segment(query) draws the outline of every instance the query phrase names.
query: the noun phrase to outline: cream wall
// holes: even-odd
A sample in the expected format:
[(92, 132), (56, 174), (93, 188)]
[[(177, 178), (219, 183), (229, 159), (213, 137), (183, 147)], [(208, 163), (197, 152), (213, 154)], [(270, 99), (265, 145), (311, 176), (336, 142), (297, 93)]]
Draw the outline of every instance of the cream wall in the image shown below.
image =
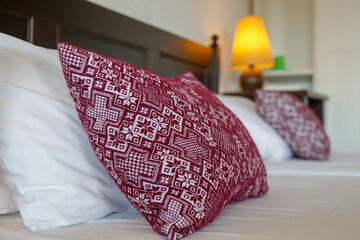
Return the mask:
[(311, 70), (313, 66), (312, 62), (312, 44), (313, 4), (313, 0), (255, 0), (256, 10), (255, 8), (255, 13), (263, 17), (267, 28), (274, 56), (281, 55), (285, 57), (286, 65), (286, 70)]
[[(189, 39), (202, 44), (210, 45), (211, 41), (211, 37), (215, 32), (219, 37), (219, 44), (221, 48), (220, 59), (220, 92), (240, 91), (238, 83), (239, 72), (230, 71), (230, 61), (232, 40), (237, 21), (241, 17), (249, 14), (249, 0), (87, 0), (125, 15), (185, 38)], [(113, 26), (116, 27), (116, 22)]]
[(262, 16), (265, 22), (271, 43), (273, 56), (283, 56), (285, 60), (285, 71), (280, 75), (271, 75), (272, 70), (265, 72), (265, 80), (264, 88), (278, 90), (308, 90), (312, 88), (313, 56), (313, 0), (253, 0), (255, 7), (255, 14)]
[(314, 61), (315, 65), (314, 78), (314, 90), (324, 92), (329, 96), (326, 107), (327, 116), (326, 121), (326, 126), (332, 141), (333, 149), (344, 151), (353, 151), (360, 152), (360, 96), (359, 92), (360, 88), (360, 29), (359, 25), (360, 19), (360, 0), (314, 0)]

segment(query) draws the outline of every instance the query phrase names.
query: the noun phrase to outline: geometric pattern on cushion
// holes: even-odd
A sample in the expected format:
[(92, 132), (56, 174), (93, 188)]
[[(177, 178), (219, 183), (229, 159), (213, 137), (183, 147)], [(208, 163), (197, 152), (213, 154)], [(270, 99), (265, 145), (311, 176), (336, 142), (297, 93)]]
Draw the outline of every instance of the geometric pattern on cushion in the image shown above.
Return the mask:
[(265, 168), (256, 146), (241, 121), (218, 100), (216, 96), (212, 93), (189, 72), (171, 79), (166, 79), (141, 68), (82, 49), (66, 43), (59, 43), (58, 48), (65, 78), (74, 101), (81, 121), (90, 139), (93, 149), (100, 161), (134, 207), (136, 207), (156, 231), (167, 236), (168, 239), (179, 239), (191, 234), (213, 220), (228, 203), (264, 194), (268, 189)]
[(294, 153), (294, 155), (303, 159), (318, 160), (327, 160), (330, 153), (330, 142), (321, 122), (312, 110), (296, 97), (288, 93), (282, 92), (272, 91), (256, 90), (256, 100), (258, 112), (269, 124), (273, 126), (289, 145)]

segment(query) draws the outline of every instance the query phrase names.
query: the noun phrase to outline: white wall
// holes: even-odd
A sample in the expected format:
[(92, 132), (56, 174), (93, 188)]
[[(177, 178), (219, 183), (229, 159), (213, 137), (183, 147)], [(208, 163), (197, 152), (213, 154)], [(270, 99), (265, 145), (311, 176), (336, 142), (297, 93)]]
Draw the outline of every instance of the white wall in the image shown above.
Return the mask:
[(285, 56), (286, 66), (287, 70), (307, 70), (312, 69), (312, 38), (313, 6), (313, 0), (255, 0), (256, 6), (255, 10), (257, 14), (261, 15), (264, 19), (272, 46), (273, 56), (280, 55)]
[[(249, 14), (249, 0), (87, 0), (89, 1), (149, 24), (182, 37), (192, 40), (201, 44), (211, 45), (211, 37), (215, 32), (219, 37), (219, 43), (221, 48), (220, 63), (220, 92), (239, 91), (239, 83), (238, 85), (239, 72), (230, 71), (230, 61), (232, 40), (237, 21), (241, 17)], [(116, 27), (116, 22), (113, 26)]]
[(286, 75), (267, 77), (265, 73), (265, 80), (264, 88), (278, 90), (310, 90), (312, 86), (312, 81), (313, 57), (312, 53), (313, 39), (313, 0), (253, 0), (255, 7), (255, 14), (259, 15), (263, 17), (267, 28), (272, 48), (272, 52), (274, 56), (283, 56), (285, 60)]
[(333, 148), (338, 150), (353, 151), (360, 151), (360, 49), (360, 0), (314, 0), (315, 8), (315, 22), (314, 26), (315, 34), (314, 53), (315, 65), (314, 86), (315, 90), (324, 92), (330, 96), (326, 106), (327, 117), (326, 118), (326, 126), (331, 138)]

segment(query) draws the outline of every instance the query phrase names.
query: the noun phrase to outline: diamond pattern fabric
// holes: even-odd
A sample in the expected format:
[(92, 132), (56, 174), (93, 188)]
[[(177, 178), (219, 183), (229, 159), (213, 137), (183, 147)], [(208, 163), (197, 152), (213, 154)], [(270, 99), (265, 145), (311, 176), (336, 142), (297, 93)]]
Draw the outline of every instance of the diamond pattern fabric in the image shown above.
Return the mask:
[(272, 91), (256, 90), (256, 101), (259, 114), (271, 125), (272, 125), (288, 144), (296, 156), (303, 159), (320, 160), (324, 160), (328, 159), (330, 152), (330, 141), (319, 119), (312, 110), (296, 97), (288, 93), (282, 92)]
[(179, 239), (191, 234), (213, 220), (228, 203), (264, 194), (268, 190), (266, 171), (258, 151), (247, 130), (238, 118), (229, 110), (199, 81), (190, 72), (170, 79), (164, 78), (141, 68), (82, 49), (66, 43), (60, 43), (58, 47), (65, 78), (74, 101), (81, 121), (88, 135), (96, 155), (121, 190), (157, 232), (166, 235), (168, 239)]

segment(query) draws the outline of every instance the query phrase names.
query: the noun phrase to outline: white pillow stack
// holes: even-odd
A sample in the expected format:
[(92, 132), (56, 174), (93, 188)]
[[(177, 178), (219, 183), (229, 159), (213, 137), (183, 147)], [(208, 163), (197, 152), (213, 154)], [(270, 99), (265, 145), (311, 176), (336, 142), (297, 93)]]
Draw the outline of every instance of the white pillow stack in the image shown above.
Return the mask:
[(0, 204), (1, 213), (7, 213), (17, 210), (8, 195), (13, 199), (22, 216), (25, 225), (32, 231), (44, 230), (84, 222), (103, 217), (113, 212), (122, 211), (128, 209), (129, 203), (99, 162), (91, 147), (87, 136), (78, 118), (70, 96), (62, 73), (57, 51), (41, 48), (15, 38), (0, 33), (0, 159), (1, 163), (0, 188)]

